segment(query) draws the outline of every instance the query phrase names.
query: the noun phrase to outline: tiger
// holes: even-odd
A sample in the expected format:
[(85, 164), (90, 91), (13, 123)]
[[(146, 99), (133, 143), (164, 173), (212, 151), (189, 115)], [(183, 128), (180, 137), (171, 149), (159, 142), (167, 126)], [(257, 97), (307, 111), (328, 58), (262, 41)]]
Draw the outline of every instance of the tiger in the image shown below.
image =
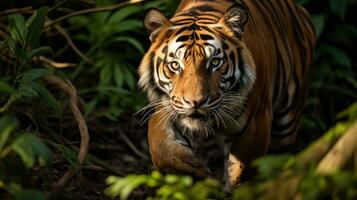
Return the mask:
[(291, 144), (295, 141), (299, 128), (299, 119), (303, 108), (316, 40), (314, 26), (307, 11), (292, 0), (182, 0), (172, 18), (168, 19), (160, 10), (153, 8), (147, 11), (144, 21), (144, 25), (149, 34), (151, 44), (140, 63), (138, 84), (148, 97), (149, 104), (144, 108), (151, 111), (148, 121), (148, 140), (151, 159), (155, 168), (164, 173), (179, 173), (188, 174), (198, 177), (208, 177), (211, 172), (205, 159), (195, 154), (192, 145), (194, 136), (210, 134), (226, 135), (229, 148), (225, 160), (221, 165), (225, 167), (227, 187), (233, 187), (242, 182), (245, 173), (247, 173), (253, 160), (266, 154), (269, 149), (279, 149)]

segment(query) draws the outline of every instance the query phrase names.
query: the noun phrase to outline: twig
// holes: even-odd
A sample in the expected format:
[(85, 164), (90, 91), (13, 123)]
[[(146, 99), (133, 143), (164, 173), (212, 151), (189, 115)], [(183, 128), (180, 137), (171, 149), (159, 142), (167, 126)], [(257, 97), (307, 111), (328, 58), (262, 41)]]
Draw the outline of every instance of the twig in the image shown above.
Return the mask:
[(49, 9), (48, 12), (51, 12), (57, 9), (69, 1), (70, 0), (64, 0), (60, 2)]
[(317, 167), (317, 172), (323, 174), (329, 173), (333, 171), (334, 170), (343, 168), (348, 161), (349, 159), (355, 157), (352, 155), (356, 152), (357, 146), (357, 123), (356, 121), (338, 141), (328, 153), (320, 162)]
[(148, 156), (137, 149), (136, 147), (125, 134), (121, 131), (120, 132), (120, 136), (128, 145), (133, 152), (140, 157), (146, 160), (150, 159), (149, 158)]
[(24, 13), (33, 12), (33, 8), (30, 6), (26, 7), (20, 8), (15, 8), (6, 10), (0, 11), (0, 17), (15, 13)]
[(58, 68), (63, 68), (74, 67), (77, 65), (74, 63), (58, 62), (56, 62), (50, 59), (43, 56), (39, 56), (39, 60), (53, 67)]
[(144, 1), (146, 0), (130, 0), (128, 1), (116, 4), (112, 6), (103, 7), (97, 8), (92, 8), (74, 12), (66, 15), (50, 22), (46, 25), (45, 24), (45, 28), (51, 27), (52, 26), (62, 21), (75, 16), (80, 15), (91, 13), (102, 12), (108, 11), (112, 11), (118, 9), (122, 7), (130, 4), (139, 3)]
[(63, 28), (58, 25), (54, 25), (55, 29), (65, 38), (70, 46), (83, 60), (89, 64), (93, 64), (93, 61), (81, 52), (73, 42), (71, 38)]
[(81, 142), (78, 157), (77, 155), (78, 162), (76, 167), (70, 169), (62, 176), (58, 182), (54, 184), (53, 190), (53, 194), (55, 194), (62, 190), (65, 186), (76, 173), (82, 166), (87, 156), (88, 152), (90, 137), (88, 131), (87, 125), (78, 107), (78, 97), (77, 92), (75, 88), (69, 80), (63, 80), (58, 77), (54, 75), (49, 75), (44, 77), (44, 80), (49, 83), (56, 86), (65, 92), (70, 96), (70, 101), (71, 109), (75, 118), (75, 119), (78, 124), (81, 140)]

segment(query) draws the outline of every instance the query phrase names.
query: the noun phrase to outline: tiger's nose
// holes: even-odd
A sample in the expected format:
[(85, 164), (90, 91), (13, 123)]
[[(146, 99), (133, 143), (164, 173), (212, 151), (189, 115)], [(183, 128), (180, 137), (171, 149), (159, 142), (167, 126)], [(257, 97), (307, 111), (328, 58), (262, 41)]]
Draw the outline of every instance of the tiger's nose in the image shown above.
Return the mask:
[(188, 97), (183, 97), (183, 101), (187, 104), (189, 104), (192, 108), (197, 109), (199, 108), (207, 102), (209, 98), (208, 96), (203, 96), (205, 97), (200, 97), (192, 99), (186, 98)]

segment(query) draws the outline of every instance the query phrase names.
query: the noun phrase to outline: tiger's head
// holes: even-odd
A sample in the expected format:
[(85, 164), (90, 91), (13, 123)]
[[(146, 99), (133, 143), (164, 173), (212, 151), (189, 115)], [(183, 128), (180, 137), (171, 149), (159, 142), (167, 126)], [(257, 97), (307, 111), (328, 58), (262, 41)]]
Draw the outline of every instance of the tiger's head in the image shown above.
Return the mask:
[(210, 130), (212, 126), (226, 126), (230, 123), (234, 122), (244, 106), (247, 96), (255, 81), (255, 64), (249, 51), (242, 40), (245, 25), (248, 19), (248, 15), (244, 7), (240, 5), (233, 5), (225, 12), (209, 12), (195, 8), (178, 12), (170, 21), (160, 11), (153, 9), (148, 12), (145, 19), (144, 25), (150, 34), (151, 46), (143, 59), (139, 69), (140, 78), (139, 84), (148, 95), (150, 103), (146, 108), (155, 108), (157, 113), (162, 115), (163, 120), (169, 119), (189, 132), (200, 132)]

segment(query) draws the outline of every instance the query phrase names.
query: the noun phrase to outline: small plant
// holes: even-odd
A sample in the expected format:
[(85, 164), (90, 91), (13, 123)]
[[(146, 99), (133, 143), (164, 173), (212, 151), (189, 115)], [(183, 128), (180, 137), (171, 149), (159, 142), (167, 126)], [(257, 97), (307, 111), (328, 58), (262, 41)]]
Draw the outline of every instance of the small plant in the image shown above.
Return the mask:
[(106, 190), (106, 194), (112, 197), (120, 196), (120, 199), (127, 199), (132, 191), (138, 187), (142, 185), (152, 188), (156, 188), (156, 192), (154, 196), (148, 198), (148, 200), (206, 200), (211, 198), (215, 199), (222, 198), (221, 185), (217, 180), (212, 179), (208, 179), (201, 181), (193, 182), (192, 178), (188, 176), (172, 175), (163, 175), (156, 171), (154, 171), (149, 175), (131, 175), (124, 177), (118, 177), (112, 176), (108, 177), (106, 182), (110, 185)]
[[(6, 115), (2, 115), (0, 118), (0, 192), (3, 190), (7, 191), (10, 196), (16, 199), (27, 200), (25, 199), (37, 200), (41, 200), (45, 199), (44, 195), (40, 192), (33, 190), (23, 188), (21, 184), (18, 180), (21, 180), (23, 173), (18, 173), (22, 171), (23, 172), (36, 166), (43, 167), (49, 164), (52, 157), (52, 153), (42, 141), (35, 134), (22, 130), (18, 128), (18, 121), (13, 117)], [(17, 162), (16, 156), (20, 158), (22, 162)]]

